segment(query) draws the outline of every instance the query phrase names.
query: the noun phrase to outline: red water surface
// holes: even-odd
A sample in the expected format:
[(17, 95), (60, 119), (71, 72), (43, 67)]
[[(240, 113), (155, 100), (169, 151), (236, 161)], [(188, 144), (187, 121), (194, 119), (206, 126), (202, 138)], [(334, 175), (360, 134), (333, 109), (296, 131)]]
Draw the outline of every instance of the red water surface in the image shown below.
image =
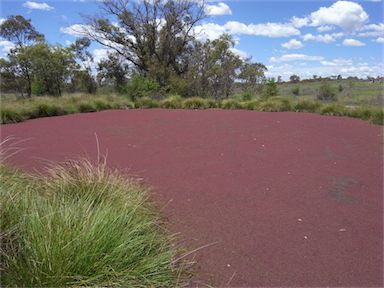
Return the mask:
[(1, 138), (12, 136), (28, 140), (19, 144), (23, 150), (7, 161), (26, 169), (40, 169), (49, 161), (60, 161), (86, 155), (93, 159), (97, 158), (95, 132), (99, 138), (101, 152), (107, 152), (109, 165), (140, 178), (153, 187), (153, 198), (168, 218), (171, 232), (179, 232), (184, 246), (193, 249), (207, 244), (211, 245), (196, 252), (196, 275), (190, 285), (199, 286), (209, 284), (217, 286), (250, 287), (301, 287), (326, 286), (383, 287), (383, 126), (376, 126), (360, 120), (301, 113), (267, 113), (247, 111), (205, 110), (201, 111), (151, 109), (139, 110), (109, 111), (32, 120), (23, 123), (1, 126)]

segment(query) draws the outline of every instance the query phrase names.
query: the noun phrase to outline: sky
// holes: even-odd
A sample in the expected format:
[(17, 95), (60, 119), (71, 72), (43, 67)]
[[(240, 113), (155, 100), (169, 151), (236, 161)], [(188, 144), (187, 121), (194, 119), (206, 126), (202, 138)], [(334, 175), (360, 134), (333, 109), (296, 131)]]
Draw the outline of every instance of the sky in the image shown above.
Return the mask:
[[(244, 59), (249, 57), (251, 62), (261, 62), (268, 68), (267, 77), (282, 76), (286, 81), (292, 73), (304, 78), (310, 78), (314, 75), (323, 76), (340, 75), (344, 77), (353, 76), (362, 77), (384, 75), (384, 46), (383, 0), (339, 1), (269, 0), (271, 1), (232, 0), (230, 1), (208, 1), (205, 12), (208, 16), (194, 29), (199, 40), (214, 39), (225, 33), (231, 34), (237, 43), (232, 51)], [(21, 15), (30, 20), (38, 31), (44, 34), (49, 43), (67, 46), (74, 42), (85, 22), (83, 16), (101, 14), (100, 1), (94, 0), (54, 0), (36, 1), (0, 0), (0, 22), (10, 15)], [(108, 50), (95, 42), (90, 48), (96, 62), (107, 56)], [(0, 39), (0, 57), (5, 57), (12, 44), (4, 39)]]

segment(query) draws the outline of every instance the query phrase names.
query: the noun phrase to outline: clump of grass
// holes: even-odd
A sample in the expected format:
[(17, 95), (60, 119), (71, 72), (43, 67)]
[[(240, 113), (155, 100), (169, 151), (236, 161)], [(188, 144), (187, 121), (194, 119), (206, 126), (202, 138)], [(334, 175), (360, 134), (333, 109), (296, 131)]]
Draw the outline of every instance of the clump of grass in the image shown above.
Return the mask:
[(320, 109), (320, 114), (324, 115), (341, 116), (347, 115), (347, 111), (345, 107), (341, 105), (337, 104), (325, 104), (327, 105), (323, 105)]
[(242, 105), (244, 109), (251, 110), (257, 110), (259, 109), (260, 101), (258, 100), (252, 100), (244, 102), (243, 103)]
[(93, 101), (93, 106), (95, 107), (96, 111), (100, 111), (110, 109), (112, 108), (112, 105), (105, 101), (106, 100), (101, 99), (97, 99)]
[(94, 104), (95, 103), (89, 102), (83, 102), (79, 104), (78, 108), (81, 113), (92, 112), (96, 112), (97, 110)]
[(157, 108), (159, 105), (158, 101), (155, 100), (149, 97), (142, 97), (137, 99), (136, 98), (135, 104), (135, 108)]
[(184, 100), (182, 104), (182, 108), (187, 109), (205, 109), (210, 108), (210, 104), (208, 101), (208, 100), (198, 97), (192, 97)]
[(108, 169), (105, 164), (93, 165), (88, 161), (72, 161), (49, 169), (47, 174), (36, 176), (28, 175), (0, 165), (1, 223), (1, 253), (2, 285), (7, 286), (38, 287), (90, 286), (157, 287), (175, 287), (181, 285), (184, 268), (175, 264), (175, 250), (171, 245), (171, 240), (161, 224), (159, 216), (147, 201), (148, 190), (133, 180), (129, 180), (116, 172)]
[(31, 117), (29, 118), (37, 118), (44, 117), (57, 116), (66, 114), (63, 108), (56, 104), (52, 103), (38, 103), (31, 112)]
[(12, 123), (21, 122), (27, 119), (27, 118), (23, 113), (23, 111), (13, 108), (9, 107), (11, 108), (1, 108), (0, 111), (1, 123), (3, 124)]
[(222, 100), (221, 103), (220, 107), (224, 109), (242, 109), (243, 107), (241, 102), (235, 99), (224, 99), (226, 100)]
[(263, 102), (260, 103), (259, 108), (258, 110), (268, 112), (276, 112), (291, 111), (292, 107), (291, 103), (288, 99), (281, 97), (275, 96), (277, 97), (272, 97)]
[(321, 103), (318, 102), (305, 99), (297, 102), (293, 107), (294, 111), (305, 112), (317, 112), (321, 106)]
[(160, 107), (170, 109), (177, 109), (182, 108), (182, 98), (179, 96), (171, 96), (167, 98), (166, 98), (161, 101), (160, 102)]

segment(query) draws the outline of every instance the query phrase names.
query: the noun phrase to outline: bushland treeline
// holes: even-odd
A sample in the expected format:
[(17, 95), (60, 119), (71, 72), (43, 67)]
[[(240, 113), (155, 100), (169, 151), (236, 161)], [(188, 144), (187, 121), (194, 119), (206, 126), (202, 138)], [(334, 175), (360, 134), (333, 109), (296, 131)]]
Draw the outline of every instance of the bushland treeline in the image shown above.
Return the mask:
[[(144, 96), (156, 97), (168, 94), (175, 94), (186, 96), (212, 97), (216, 99), (229, 98), (236, 82), (243, 82), (242, 89), (248, 93), (255, 93), (266, 80), (265, 73), (267, 69), (262, 63), (252, 63), (250, 59), (244, 60), (233, 52), (234, 40), (228, 35), (222, 35), (219, 39), (213, 40), (199, 41), (195, 26), (206, 17), (203, 4), (199, 1), (179, 0), (168, 0), (164, 1), (150, 0), (143, 1), (107, 0), (102, 3), (103, 16), (90, 16), (85, 18), (86, 25), (82, 25), (81, 31), (75, 31), (84, 36), (68, 47), (49, 44), (43, 35), (32, 25), (31, 21), (19, 15), (8, 17), (0, 26), (0, 36), (14, 43), (14, 47), (9, 53), (7, 59), (0, 59), (1, 87), (2, 92), (13, 92), (25, 97), (36, 95), (48, 95), (59, 96), (64, 92), (80, 92), (95, 93), (99, 87), (109, 87), (121, 93), (127, 94), (133, 98)], [(95, 64), (92, 55), (89, 50), (92, 40), (108, 48), (108, 57)]]

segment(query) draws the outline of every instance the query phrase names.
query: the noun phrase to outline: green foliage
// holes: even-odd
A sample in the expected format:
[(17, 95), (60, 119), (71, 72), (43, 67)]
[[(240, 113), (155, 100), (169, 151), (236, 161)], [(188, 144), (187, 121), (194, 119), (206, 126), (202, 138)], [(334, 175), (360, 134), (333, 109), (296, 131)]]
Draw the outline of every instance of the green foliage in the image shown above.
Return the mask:
[(22, 111), (16, 108), (8, 107), (10, 108), (3, 108), (3, 106), (0, 110), (0, 116), (2, 125), (3, 124), (12, 123), (21, 122), (27, 119), (27, 118)]
[(281, 97), (272, 97), (261, 103), (260, 104), (258, 108), (259, 111), (272, 112), (277, 112), (290, 111), (292, 110), (292, 106), (289, 100), (285, 98)]
[(267, 98), (272, 97), (278, 95), (278, 89), (277, 84), (273, 78), (268, 80), (264, 88), (263, 94), (263, 98)]
[(320, 114), (324, 115), (341, 116), (347, 115), (347, 111), (345, 107), (339, 104), (325, 104), (327, 105), (323, 105), (320, 109)]
[(130, 81), (126, 87), (126, 92), (129, 97), (134, 101), (138, 98), (145, 97), (150, 97), (160, 90), (160, 84), (155, 81), (149, 79), (142, 76), (134, 76)]
[(143, 97), (141, 98), (136, 99), (135, 104), (135, 108), (155, 108), (159, 107), (159, 102), (151, 98), (147, 97)]
[(316, 94), (317, 100), (318, 100), (330, 102), (331, 101), (336, 101), (337, 99), (336, 94), (334, 90), (330, 85), (329, 83), (323, 82), (319, 88), (317, 95)]
[(243, 108), (249, 110), (258, 110), (260, 105), (260, 101), (258, 100), (252, 100), (250, 101), (246, 101), (242, 103)]
[(161, 108), (176, 109), (182, 108), (182, 97), (178, 96), (171, 96), (167, 98), (160, 101), (160, 105), (159, 105)]
[(300, 87), (298, 86), (294, 87), (293, 87), (291, 91), (293, 95), (298, 96), (300, 93)]
[(318, 102), (316, 102), (311, 100), (303, 99), (305, 100), (300, 100), (293, 106), (294, 111), (307, 112), (317, 112), (321, 106), (322, 105)]
[(36, 105), (34, 110), (31, 114), (31, 118), (35, 118), (46, 117), (64, 115), (65, 113), (60, 106), (53, 103), (41, 103), (37, 105)]
[(224, 99), (226, 100), (222, 100), (221, 103), (220, 107), (224, 109), (242, 109), (243, 107), (241, 102), (234, 99)]
[(148, 202), (148, 191), (133, 180), (126, 179), (114, 171), (109, 171), (103, 163), (95, 166), (84, 160), (84, 162), (71, 162), (49, 169), (45, 176), (31, 176), (0, 166), (0, 194), (2, 199), (1, 214), (1, 231), (2, 285), (9, 287), (79, 287), (87, 286), (110, 287), (179, 287), (184, 270), (180, 264), (177, 268), (174, 262), (176, 251), (171, 245), (171, 239), (161, 224), (159, 216)]
[(31, 91), (33, 95), (37, 95), (40, 96), (44, 94), (45, 90), (43, 83), (39, 81), (33, 81), (31, 87)]
[(182, 104), (182, 108), (187, 109), (205, 109), (210, 108), (210, 104), (208, 100), (206, 99), (201, 98), (197, 97), (191, 97), (193, 98), (188, 98), (184, 100)]
[(379, 108), (375, 108), (377, 109), (373, 109), (372, 114), (370, 120), (373, 124), (382, 125), (384, 124), (384, 110)]
[(95, 105), (90, 101), (86, 102), (83, 102), (79, 104), (78, 108), (81, 113), (92, 112), (98, 111), (97, 110), (97, 109)]
[(343, 87), (340, 83), (338, 86), (338, 91), (341, 92), (345, 89)]

